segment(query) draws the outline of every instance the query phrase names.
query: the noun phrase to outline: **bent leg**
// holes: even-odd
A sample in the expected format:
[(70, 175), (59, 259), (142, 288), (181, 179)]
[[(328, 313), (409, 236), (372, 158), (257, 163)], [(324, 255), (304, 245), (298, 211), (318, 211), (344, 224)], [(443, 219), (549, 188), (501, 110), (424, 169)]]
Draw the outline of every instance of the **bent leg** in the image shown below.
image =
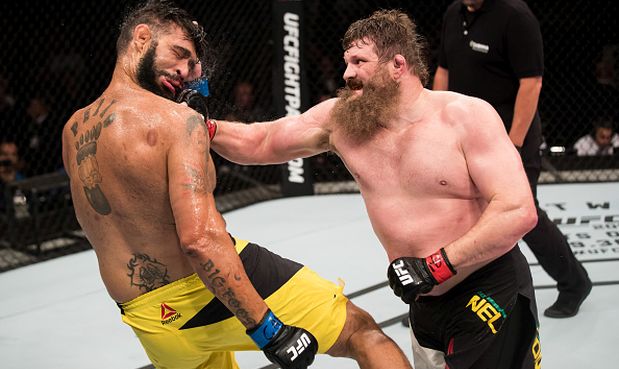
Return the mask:
[(343, 329), (336, 342), (327, 352), (328, 355), (339, 357), (349, 357), (357, 361), (361, 369), (375, 369), (382, 368), (389, 369), (406, 368), (411, 369), (412, 367), (405, 355), (395, 342), (390, 338), (384, 334), (372, 317), (365, 311), (348, 301), (346, 322)]

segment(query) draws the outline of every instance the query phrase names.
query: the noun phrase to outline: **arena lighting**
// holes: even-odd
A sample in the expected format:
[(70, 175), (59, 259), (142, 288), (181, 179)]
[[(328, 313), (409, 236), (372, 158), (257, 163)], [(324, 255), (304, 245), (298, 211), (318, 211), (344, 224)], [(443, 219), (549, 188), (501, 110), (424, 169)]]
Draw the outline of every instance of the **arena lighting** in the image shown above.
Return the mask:
[(551, 153), (564, 153), (566, 152), (566, 148), (563, 146), (551, 146), (549, 150), (550, 150)]

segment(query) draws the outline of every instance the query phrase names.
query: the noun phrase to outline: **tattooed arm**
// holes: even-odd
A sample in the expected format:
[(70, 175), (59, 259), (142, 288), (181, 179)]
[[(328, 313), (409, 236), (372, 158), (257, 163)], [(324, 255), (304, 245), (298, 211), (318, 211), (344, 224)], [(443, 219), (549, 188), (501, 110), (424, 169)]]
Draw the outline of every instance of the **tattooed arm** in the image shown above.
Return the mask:
[(260, 321), (267, 311), (267, 306), (251, 284), (238, 255), (226, 230), (224, 219), (216, 208), (213, 192), (215, 185), (215, 177), (214, 168), (208, 152), (209, 148), (208, 132), (202, 118), (195, 114), (187, 117), (183, 131), (178, 131), (168, 153), (168, 167), (170, 199), (181, 246), (189, 261), (205, 284), (231, 312), (235, 314), (245, 327), (252, 328)]

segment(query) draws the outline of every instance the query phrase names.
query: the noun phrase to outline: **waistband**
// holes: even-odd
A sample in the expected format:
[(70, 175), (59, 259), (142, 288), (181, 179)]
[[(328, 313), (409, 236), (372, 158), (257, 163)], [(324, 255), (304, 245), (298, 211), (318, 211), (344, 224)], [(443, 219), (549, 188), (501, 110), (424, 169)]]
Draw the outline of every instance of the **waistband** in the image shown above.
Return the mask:
[[(190, 275), (174, 281), (151, 291), (145, 293), (127, 302), (117, 304), (123, 315), (125, 310), (134, 309), (144, 305), (178, 296), (180, 290), (184, 294), (189, 294), (197, 289), (205, 288), (204, 284), (200, 278), (196, 273)], [(249, 241), (238, 239), (231, 236), (237, 253), (240, 254), (245, 247), (249, 244)]]
[[(472, 273), (444, 294), (436, 296), (431, 295), (421, 296), (418, 297), (415, 302), (420, 303), (426, 303), (443, 299), (451, 299), (454, 295), (458, 295), (462, 290), (467, 288), (467, 283), (481, 279), (485, 279), (486, 276), (495, 274), (496, 273), (518, 270), (519, 266), (515, 264), (520, 262), (518, 255), (521, 252), (517, 243), (511, 250)], [(522, 260), (525, 260), (523, 267), (529, 268), (523, 255)], [(510, 275), (514, 273), (507, 273)], [(518, 278), (516, 275), (514, 278)]]

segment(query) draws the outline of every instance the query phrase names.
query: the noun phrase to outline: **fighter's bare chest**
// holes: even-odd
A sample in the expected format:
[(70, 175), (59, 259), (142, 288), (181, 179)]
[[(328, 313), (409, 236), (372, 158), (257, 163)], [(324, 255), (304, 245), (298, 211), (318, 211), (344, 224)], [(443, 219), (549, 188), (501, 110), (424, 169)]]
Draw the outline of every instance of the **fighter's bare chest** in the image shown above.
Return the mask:
[(344, 145), (340, 148), (339, 153), (350, 172), (362, 188), (371, 189), (379, 186), (385, 189), (425, 192), (467, 186), (470, 181), (465, 161), (457, 141), (448, 137), (427, 136), (423, 131), (416, 134), (406, 134), (396, 137), (380, 137), (363, 145)]

